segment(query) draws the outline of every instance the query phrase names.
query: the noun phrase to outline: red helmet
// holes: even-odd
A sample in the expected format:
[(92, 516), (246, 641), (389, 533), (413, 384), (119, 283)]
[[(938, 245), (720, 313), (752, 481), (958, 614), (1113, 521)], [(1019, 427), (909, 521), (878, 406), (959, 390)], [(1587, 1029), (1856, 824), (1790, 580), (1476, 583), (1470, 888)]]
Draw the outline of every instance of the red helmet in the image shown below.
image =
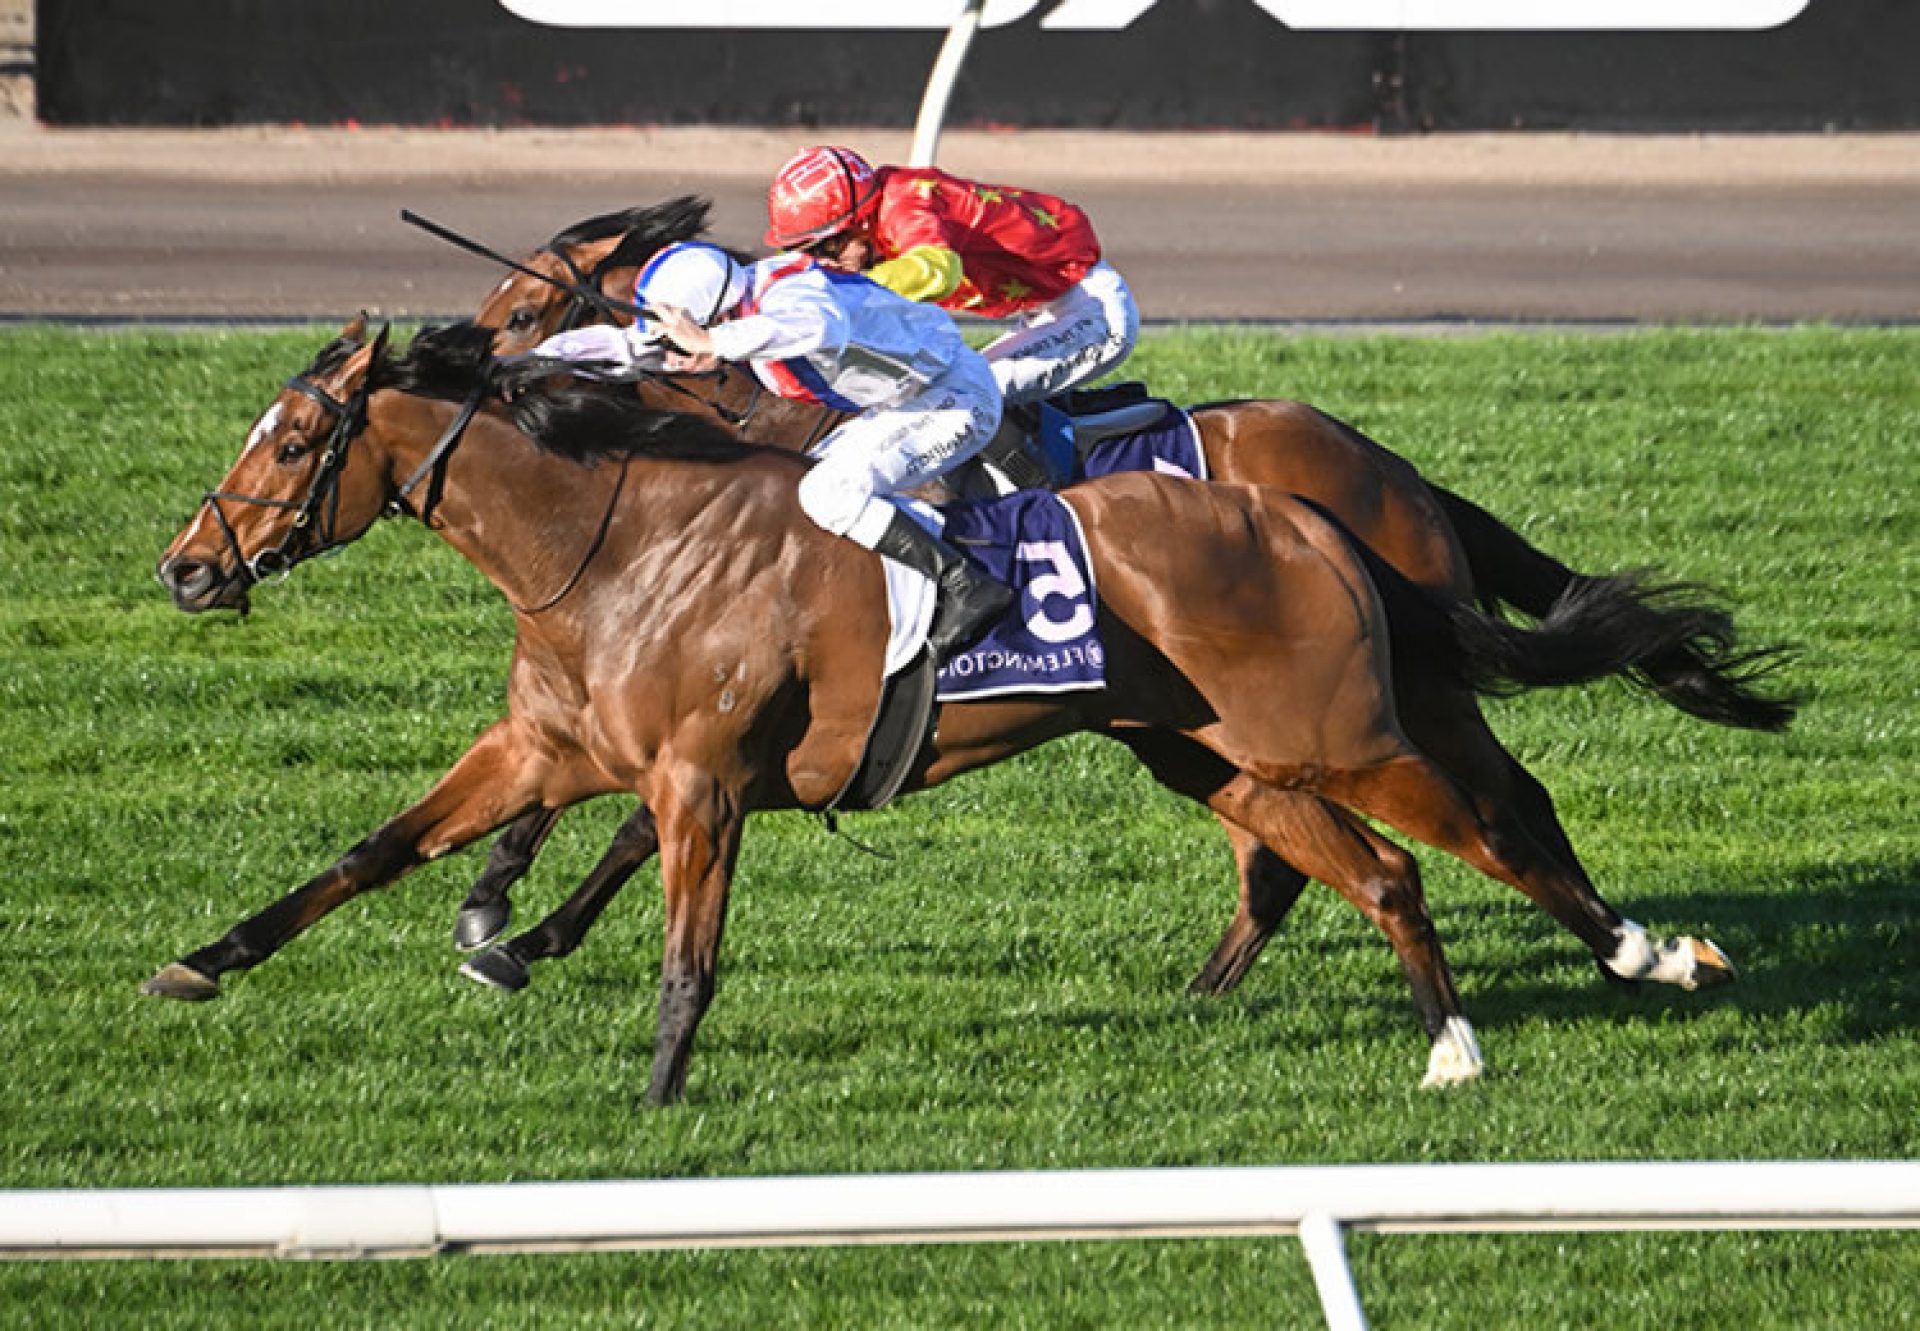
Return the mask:
[(766, 244), (781, 249), (801, 247), (832, 236), (862, 222), (877, 204), (878, 182), (873, 168), (859, 155), (842, 147), (815, 147), (802, 151), (783, 166), (769, 188), (768, 211), (770, 226), (764, 237)]

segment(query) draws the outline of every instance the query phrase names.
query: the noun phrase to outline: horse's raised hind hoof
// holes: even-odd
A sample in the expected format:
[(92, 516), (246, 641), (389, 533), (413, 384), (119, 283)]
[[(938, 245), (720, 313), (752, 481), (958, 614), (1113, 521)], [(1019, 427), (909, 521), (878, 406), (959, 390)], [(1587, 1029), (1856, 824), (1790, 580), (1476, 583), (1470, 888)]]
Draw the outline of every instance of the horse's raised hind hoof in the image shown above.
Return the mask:
[(1479, 1078), (1484, 1065), (1471, 1025), (1463, 1018), (1448, 1018), (1441, 1032), (1432, 1044), (1427, 1072), (1421, 1083), (1422, 1088), (1462, 1084)]
[(504, 948), (495, 947), (470, 959), (459, 967), (459, 974), (479, 983), (507, 992), (517, 992), (527, 987), (530, 981), (530, 971), (527, 965)]
[(164, 967), (142, 985), (140, 992), (147, 995), (197, 1002), (212, 1000), (219, 995), (218, 979), (207, 976), (180, 962), (173, 962)]
[(1693, 990), (1718, 987), (1732, 983), (1737, 977), (1737, 972), (1730, 959), (1710, 940), (1686, 937), (1676, 941), (1690, 950), (1693, 964), (1690, 974), (1682, 983), (1682, 987)]
[(510, 903), (502, 899), (478, 905), (463, 905), (457, 915), (453, 932), (454, 945), (462, 952), (475, 952), (490, 945), (505, 932), (511, 916)]

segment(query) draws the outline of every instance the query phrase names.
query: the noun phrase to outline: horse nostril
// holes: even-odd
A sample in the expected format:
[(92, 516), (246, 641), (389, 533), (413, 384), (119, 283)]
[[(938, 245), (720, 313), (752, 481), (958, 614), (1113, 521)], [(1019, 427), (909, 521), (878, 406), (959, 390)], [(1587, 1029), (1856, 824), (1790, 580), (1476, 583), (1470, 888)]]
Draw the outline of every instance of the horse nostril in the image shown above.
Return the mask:
[(216, 577), (212, 568), (201, 560), (186, 558), (179, 558), (166, 563), (160, 570), (161, 581), (176, 595), (190, 598), (204, 595), (211, 587)]

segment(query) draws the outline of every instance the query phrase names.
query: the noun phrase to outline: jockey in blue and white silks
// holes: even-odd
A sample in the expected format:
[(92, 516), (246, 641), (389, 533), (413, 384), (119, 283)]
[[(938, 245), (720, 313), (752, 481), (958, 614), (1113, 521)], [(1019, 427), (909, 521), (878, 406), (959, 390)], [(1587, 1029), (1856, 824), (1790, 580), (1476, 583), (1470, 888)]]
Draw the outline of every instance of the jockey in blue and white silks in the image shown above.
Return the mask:
[(804, 256), (782, 255), (743, 266), (716, 245), (686, 243), (665, 247), (640, 271), (635, 302), (655, 315), (631, 329), (596, 326), (561, 334), (538, 347), (536, 355), (631, 369), (699, 372), (722, 360), (745, 363), (768, 389), (786, 398), (817, 402), (854, 414), (811, 450), (816, 462), (797, 488), (801, 508), (823, 529), (924, 572), (941, 585), (941, 603), (929, 636), (936, 660), (969, 643), (1012, 599), (1011, 592), (889, 500), (969, 460), (993, 437), (1001, 414), (1001, 391), (985, 359), (966, 345), (950, 316), (936, 307), (910, 301), (863, 277), (831, 270)]

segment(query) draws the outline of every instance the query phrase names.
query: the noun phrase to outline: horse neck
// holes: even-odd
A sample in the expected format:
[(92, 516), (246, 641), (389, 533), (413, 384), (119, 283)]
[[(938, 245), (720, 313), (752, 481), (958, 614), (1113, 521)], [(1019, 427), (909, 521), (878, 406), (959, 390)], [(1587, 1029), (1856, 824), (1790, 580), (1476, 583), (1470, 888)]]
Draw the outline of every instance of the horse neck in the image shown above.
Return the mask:
[[(448, 457), (443, 488), (430, 516), (433, 529), (487, 577), (517, 609), (541, 606), (575, 574), (600, 529), (623, 469), (616, 463), (590, 468), (540, 451), (512, 423), (484, 411), (472, 419)], [(386, 453), (390, 481), (396, 487), (420, 467), (460, 409), (459, 404), (387, 390), (370, 399), (367, 436)], [(419, 512), (434, 482), (423, 477), (407, 500)]]
[[(685, 558), (704, 560), (718, 541), (738, 551), (757, 544), (769, 559), (795, 530), (817, 540), (821, 535), (792, 500), (799, 471), (793, 460), (770, 452), (725, 462), (639, 456), (587, 466), (542, 451), (512, 423), (496, 414), (475, 415), (450, 457), (443, 494), (432, 513), (433, 529), (483, 573), (521, 613), (559, 607), (538, 621), (565, 635), (572, 611), (590, 604), (598, 590), (619, 580), (619, 571), (652, 570)], [(395, 486), (421, 465), (458, 411), (458, 404), (388, 391), (370, 400), (368, 437), (386, 452), (389, 477)], [(431, 480), (422, 480), (410, 500), (418, 510)]]

